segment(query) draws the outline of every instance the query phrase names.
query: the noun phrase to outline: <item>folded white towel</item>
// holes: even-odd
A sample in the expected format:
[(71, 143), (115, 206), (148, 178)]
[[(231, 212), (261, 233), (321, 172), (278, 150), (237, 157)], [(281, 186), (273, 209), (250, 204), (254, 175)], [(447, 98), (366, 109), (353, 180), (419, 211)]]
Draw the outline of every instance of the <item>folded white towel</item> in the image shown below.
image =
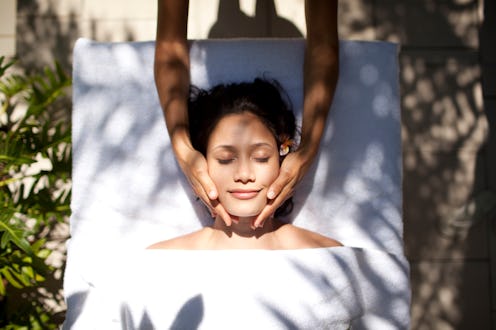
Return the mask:
[(403, 258), (383, 252), (340, 247), (315, 249), (267, 251), (256, 250), (231, 251), (193, 251), (149, 250), (119, 258), (120, 262), (101, 265), (101, 271), (107, 275), (89, 283), (93, 288), (92, 292), (80, 303), (84, 306), (78, 320), (69, 320), (73, 329), (268, 329), (349, 329), (407, 329), (409, 308), (405, 300), (405, 289), (408, 285), (408, 269)]
[[(82, 39), (77, 42), (74, 54), (73, 175), (71, 230), (64, 287), (68, 304), (67, 319), (87, 322), (83, 316), (88, 305), (82, 303), (83, 297), (92, 295), (92, 287), (106, 271), (112, 272), (112, 279), (120, 275), (102, 266), (118, 255), (142, 249), (152, 243), (189, 232), (208, 224), (210, 220), (201, 203), (195, 202), (189, 185), (175, 162), (153, 82), (153, 43), (99, 43)], [(358, 273), (347, 274), (362, 283), (362, 295), (380, 296), (376, 291), (387, 290), (387, 284), (374, 288), (373, 283), (386, 283), (390, 275), (386, 267), (401, 268), (402, 286), (393, 300), (405, 308), (409, 302), (407, 263), (403, 256), (401, 205), (401, 151), (397, 48), (394, 44), (383, 42), (341, 41), (340, 46), (340, 77), (318, 159), (295, 193), (295, 208), (290, 219), (294, 224), (333, 237), (346, 245), (365, 249), (361, 256), (365, 270), (357, 264)], [(223, 41), (208, 40), (191, 42), (191, 83), (206, 89), (220, 82), (245, 81), (262, 75), (279, 80), (291, 98), (299, 119), (301, 118), (304, 40), (235, 40)], [(369, 304), (360, 321), (364, 328), (383, 329), (369, 325), (388, 321), (372, 311), (385, 305), (371, 298), (377, 305)], [(368, 272), (366, 267), (375, 266), (377, 253), (369, 255), (369, 251), (383, 251), (380, 265), (385, 265), (381, 272)], [(408, 323), (408, 314), (404, 312), (391, 320), (391, 326)]]

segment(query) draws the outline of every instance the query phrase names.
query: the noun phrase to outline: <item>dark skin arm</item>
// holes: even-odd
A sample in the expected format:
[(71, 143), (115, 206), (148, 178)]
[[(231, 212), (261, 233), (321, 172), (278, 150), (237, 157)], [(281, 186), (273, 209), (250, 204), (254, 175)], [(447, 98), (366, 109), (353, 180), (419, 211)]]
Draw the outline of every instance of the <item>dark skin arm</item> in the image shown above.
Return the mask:
[(305, 0), (305, 7), (307, 34), (304, 67), (304, 94), (303, 117), (301, 137), (301, 142), (296, 152), (288, 154), (281, 165), (279, 176), (268, 190), (269, 203), (255, 221), (254, 227), (262, 225), (266, 218), (273, 214), (281, 204), (293, 194), (295, 188), (307, 172), (317, 154), (336, 87), (338, 77), (339, 61), (339, 43), (337, 27), (337, 0)]
[(182, 170), (190, 182), (196, 194), (205, 203), (212, 213), (220, 215), (227, 225), (231, 224), (231, 218), (217, 200), (218, 195), (217, 190), (208, 173), (206, 160), (203, 155), (194, 149), (191, 143), (188, 130), (188, 117), (187, 104), (190, 82), (189, 72), (190, 68), (188, 43), (186, 38), (187, 32), (188, 0), (158, 0), (158, 14), (154, 69), (155, 81), (161, 106), (164, 113), (167, 128), (175, 155)]

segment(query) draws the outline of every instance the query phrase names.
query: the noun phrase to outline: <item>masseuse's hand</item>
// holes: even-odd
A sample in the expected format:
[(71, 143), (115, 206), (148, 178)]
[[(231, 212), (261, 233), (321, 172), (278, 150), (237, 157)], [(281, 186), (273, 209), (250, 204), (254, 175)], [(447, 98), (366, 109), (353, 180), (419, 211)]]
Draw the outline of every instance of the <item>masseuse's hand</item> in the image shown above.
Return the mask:
[(187, 40), (188, 0), (158, 0), (157, 33), (155, 47), (155, 53), (154, 70), (156, 87), (164, 114), (169, 135), (176, 157), (183, 172), (189, 181), (196, 194), (209, 209), (212, 215), (219, 215), (229, 227), (231, 223), (231, 218), (219, 202), (217, 189), (208, 174), (206, 158), (192, 147), (188, 132), (188, 120), (187, 101), (189, 93), (190, 79), (189, 49)]
[(181, 168), (188, 179), (195, 193), (207, 207), (214, 218), (218, 214), (229, 227), (232, 221), (231, 218), (222, 205), (218, 200), (218, 193), (216, 188), (208, 173), (207, 163), (205, 157), (199, 152), (193, 149), (189, 151), (188, 156), (183, 159), (180, 163)]
[(307, 172), (315, 157), (325, 127), (327, 115), (332, 101), (337, 81), (339, 65), (339, 43), (337, 29), (337, 0), (305, 0), (305, 7), (307, 34), (304, 65), (304, 96), (303, 115), (301, 135), (301, 142), (296, 152), (288, 154), (281, 164), (279, 176), (269, 189), (267, 196), (269, 202), (253, 223), (255, 227), (262, 225), (267, 218), (273, 216), (278, 207), (293, 194), (295, 188)]
[(277, 178), (268, 189), (267, 197), (269, 201), (265, 207), (255, 220), (253, 226), (256, 227), (262, 226), (266, 219), (274, 215), (277, 209), (288, 199), (293, 195), (295, 188), (305, 175), (313, 161), (315, 153), (313, 150), (309, 150), (305, 148), (301, 148), (296, 151), (288, 154), (283, 161), (281, 165), (279, 174)]

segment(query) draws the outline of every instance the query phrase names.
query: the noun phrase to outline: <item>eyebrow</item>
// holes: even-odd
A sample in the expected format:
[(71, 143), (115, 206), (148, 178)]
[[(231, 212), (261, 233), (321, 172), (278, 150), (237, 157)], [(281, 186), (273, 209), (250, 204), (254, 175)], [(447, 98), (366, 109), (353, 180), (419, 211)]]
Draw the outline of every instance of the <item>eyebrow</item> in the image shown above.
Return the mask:
[[(236, 149), (236, 147), (232, 145), (220, 145), (213, 148), (212, 147), (212, 151), (219, 149), (226, 149), (230, 151), (235, 151)], [(256, 149), (260, 147), (267, 147), (272, 148), (272, 145), (268, 143), (264, 142), (258, 142), (260, 143), (255, 143), (250, 146), (251, 149)]]

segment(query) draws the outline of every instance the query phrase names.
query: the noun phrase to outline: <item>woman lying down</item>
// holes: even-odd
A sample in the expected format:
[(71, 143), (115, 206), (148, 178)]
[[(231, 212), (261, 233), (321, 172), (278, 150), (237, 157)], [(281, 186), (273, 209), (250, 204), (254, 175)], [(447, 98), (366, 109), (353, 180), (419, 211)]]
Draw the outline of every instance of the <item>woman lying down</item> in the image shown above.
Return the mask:
[(253, 221), (267, 203), (266, 190), (277, 176), (282, 159), (293, 149), (296, 130), (294, 114), (283, 100), (277, 83), (259, 79), (252, 82), (217, 86), (209, 91), (200, 91), (191, 98), (189, 111), (191, 139), (195, 148), (205, 155), (210, 175), (219, 191), (219, 200), (233, 219), (232, 225), (228, 227), (218, 215), (211, 226), (189, 234), (153, 244), (137, 258), (127, 258), (118, 279), (111, 278), (103, 286), (108, 290), (90, 303), (100, 316), (84, 318), (93, 322), (88, 328), (117, 329), (348, 329), (363, 312), (360, 289), (356, 287), (358, 276), (349, 276), (359, 268), (353, 249), (343, 247), (334, 239), (279, 221), (278, 217), (291, 211), (292, 203), (289, 199), (273, 217), (268, 218), (261, 227), (253, 228)]
[(193, 147), (206, 157), (209, 174), (219, 192), (219, 201), (230, 215), (233, 222), (232, 226), (226, 226), (221, 217), (217, 216), (212, 226), (187, 235), (154, 244), (149, 248), (156, 249), (183, 249), (206, 250), (231, 249), (257, 249), (276, 250), (333, 247), (342, 245), (333, 239), (279, 221), (277, 217), (291, 212), (292, 204), (291, 198), (279, 208), (274, 217), (265, 220), (263, 227), (253, 228), (255, 218), (267, 204), (267, 190), (278, 176), (280, 165), (285, 156), (295, 148), (296, 127), (294, 114), (281, 96), (277, 83), (258, 79), (251, 83), (245, 83), (215, 86), (211, 91), (200, 91), (189, 101), (190, 135)]

